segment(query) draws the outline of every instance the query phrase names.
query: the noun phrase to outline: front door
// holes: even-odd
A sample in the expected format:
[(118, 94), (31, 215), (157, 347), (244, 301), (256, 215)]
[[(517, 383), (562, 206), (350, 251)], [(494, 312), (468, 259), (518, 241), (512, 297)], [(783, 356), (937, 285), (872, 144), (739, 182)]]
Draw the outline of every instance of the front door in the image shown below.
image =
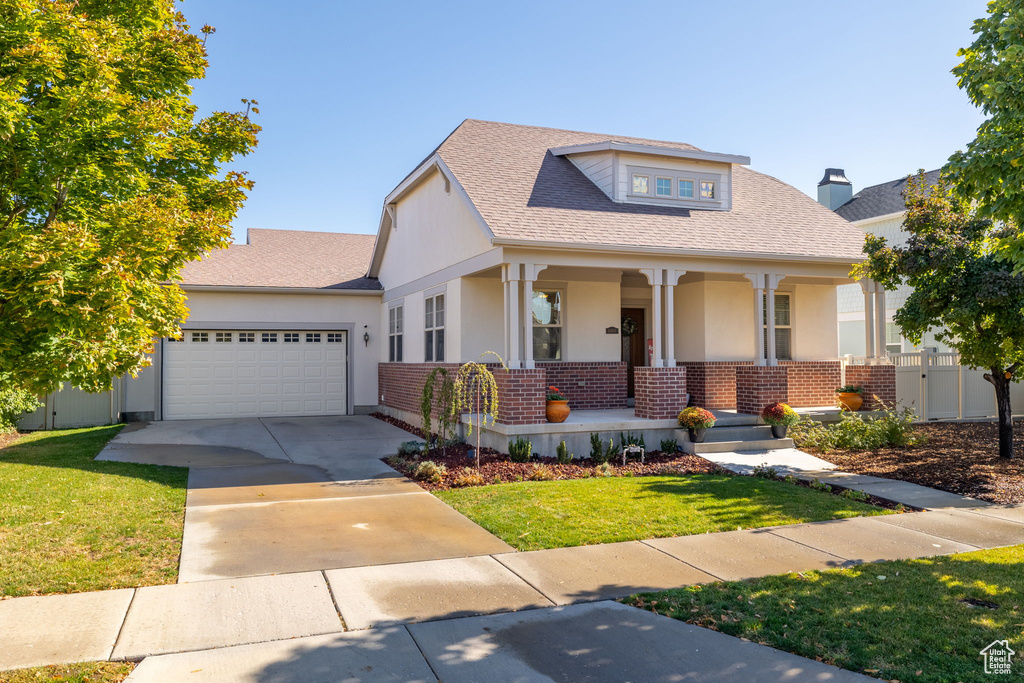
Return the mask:
[(647, 365), (647, 356), (645, 338), (645, 310), (641, 308), (623, 308), (621, 312), (624, 321), (628, 319), (634, 323), (632, 327), (636, 330), (628, 336), (625, 329), (622, 330), (622, 359), (627, 365), (628, 398), (634, 398), (634, 367)]

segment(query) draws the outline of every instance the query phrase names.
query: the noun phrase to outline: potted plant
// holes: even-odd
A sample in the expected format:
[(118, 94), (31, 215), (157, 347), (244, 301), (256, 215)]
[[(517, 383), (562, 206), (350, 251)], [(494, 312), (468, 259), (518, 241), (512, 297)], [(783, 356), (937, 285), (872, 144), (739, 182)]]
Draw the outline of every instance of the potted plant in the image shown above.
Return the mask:
[(570, 408), (568, 405), (568, 401), (561, 393), (559, 389), (553, 386), (549, 386), (547, 390), (546, 413), (547, 422), (558, 423), (564, 422), (570, 414)]
[(840, 387), (836, 390), (837, 398), (837, 402), (842, 409), (854, 412), (860, 410), (863, 404), (862, 391), (862, 387), (853, 385), (845, 385)]
[(703, 408), (692, 406), (683, 410), (678, 417), (678, 424), (682, 427), (687, 429), (690, 441), (694, 443), (700, 443), (704, 442), (706, 430), (714, 426), (716, 420), (713, 414), (709, 411)]
[(765, 407), (761, 412), (760, 416), (763, 422), (771, 426), (773, 437), (778, 438), (785, 438), (788, 427), (797, 423), (800, 419), (795, 410), (786, 404), (781, 402), (775, 402)]

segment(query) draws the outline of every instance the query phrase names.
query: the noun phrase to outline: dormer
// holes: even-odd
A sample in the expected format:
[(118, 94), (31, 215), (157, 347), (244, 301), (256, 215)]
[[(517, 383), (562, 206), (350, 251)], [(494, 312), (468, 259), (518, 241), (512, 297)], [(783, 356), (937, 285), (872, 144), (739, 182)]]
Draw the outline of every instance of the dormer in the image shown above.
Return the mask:
[(548, 151), (555, 156), (565, 156), (614, 202), (643, 204), (692, 209), (729, 211), (732, 204), (732, 168), (734, 164), (749, 165), (750, 157), (665, 146), (608, 141), (552, 148)]

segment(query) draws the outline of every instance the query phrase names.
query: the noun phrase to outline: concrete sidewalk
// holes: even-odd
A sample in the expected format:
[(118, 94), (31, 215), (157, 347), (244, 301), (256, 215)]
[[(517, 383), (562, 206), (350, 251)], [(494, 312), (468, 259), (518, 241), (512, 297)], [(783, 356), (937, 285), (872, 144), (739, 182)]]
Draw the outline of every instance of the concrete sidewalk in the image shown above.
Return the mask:
[[(91, 593), (10, 599), (0, 602), (0, 631), (7, 638), (0, 654), (0, 669), (102, 659), (137, 659), (150, 654), (195, 651), (426, 622), (505, 612), (528, 613), (532, 610), (596, 601), (710, 581), (750, 578), (788, 572), (844, 567), (863, 562), (931, 556), (1024, 543), (1024, 505), (856, 518), (723, 533), (537, 551), (264, 576)], [(365, 640), (328, 640), (332, 649), (363, 652)], [(454, 670), (444, 680), (460, 680)]]

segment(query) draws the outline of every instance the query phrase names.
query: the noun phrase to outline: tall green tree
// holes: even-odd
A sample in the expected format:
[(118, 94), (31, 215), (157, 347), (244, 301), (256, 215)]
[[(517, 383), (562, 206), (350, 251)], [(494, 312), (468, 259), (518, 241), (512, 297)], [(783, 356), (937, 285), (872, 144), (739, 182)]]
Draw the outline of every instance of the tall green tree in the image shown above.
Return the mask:
[(254, 148), (259, 127), (250, 120), (250, 101), (245, 112), (217, 112), (200, 119), (190, 99), (193, 82), (204, 77), (207, 66), (205, 43), (213, 28), (194, 34), (172, 0), (0, 0), (0, 386), (17, 386), (44, 393), (66, 380), (92, 392), (107, 388), (114, 377), (142, 369), (154, 338), (176, 334), (187, 313), (183, 291), (176, 285), (182, 265), (230, 242), (230, 224), (252, 186), (244, 174), (223, 167)]
[(922, 174), (908, 179), (905, 197), (907, 212), (903, 227), (907, 237), (905, 245), (890, 245), (882, 236), (866, 235), (865, 251), (869, 258), (855, 269), (852, 276), (871, 278), (890, 290), (906, 284), (914, 289), (893, 318), (907, 338), (919, 345), (925, 332), (935, 329), (937, 338), (958, 352), (962, 365), (985, 370), (984, 378), (994, 386), (999, 422), (999, 456), (1013, 458), (1013, 435), (1009, 389), (1024, 361), (1024, 275), (1015, 272), (1013, 265), (997, 256), (994, 241), (1016, 232), (1016, 223), (997, 223), (979, 214), (973, 203), (953, 191), (945, 178), (929, 189)]
[[(976, 202), (979, 215), (1019, 226), (1024, 225), (1024, 96), (1024, 3), (1020, 0), (993, 0), (988, 3), (987, 15), (974, 22), (973, 31), (976, 37), (972, 45), (957, 51), (962, 60), (953, 70), (959, 86), (987, 117), (966, 149), (951, 155), (946, 168), (951, 182), (959, 194)], [(1024, 268), (1024, 235), (1017, 231), (1005, 234), (999, 243), (999, 254), (1013, 262), (1019, 270)]]

